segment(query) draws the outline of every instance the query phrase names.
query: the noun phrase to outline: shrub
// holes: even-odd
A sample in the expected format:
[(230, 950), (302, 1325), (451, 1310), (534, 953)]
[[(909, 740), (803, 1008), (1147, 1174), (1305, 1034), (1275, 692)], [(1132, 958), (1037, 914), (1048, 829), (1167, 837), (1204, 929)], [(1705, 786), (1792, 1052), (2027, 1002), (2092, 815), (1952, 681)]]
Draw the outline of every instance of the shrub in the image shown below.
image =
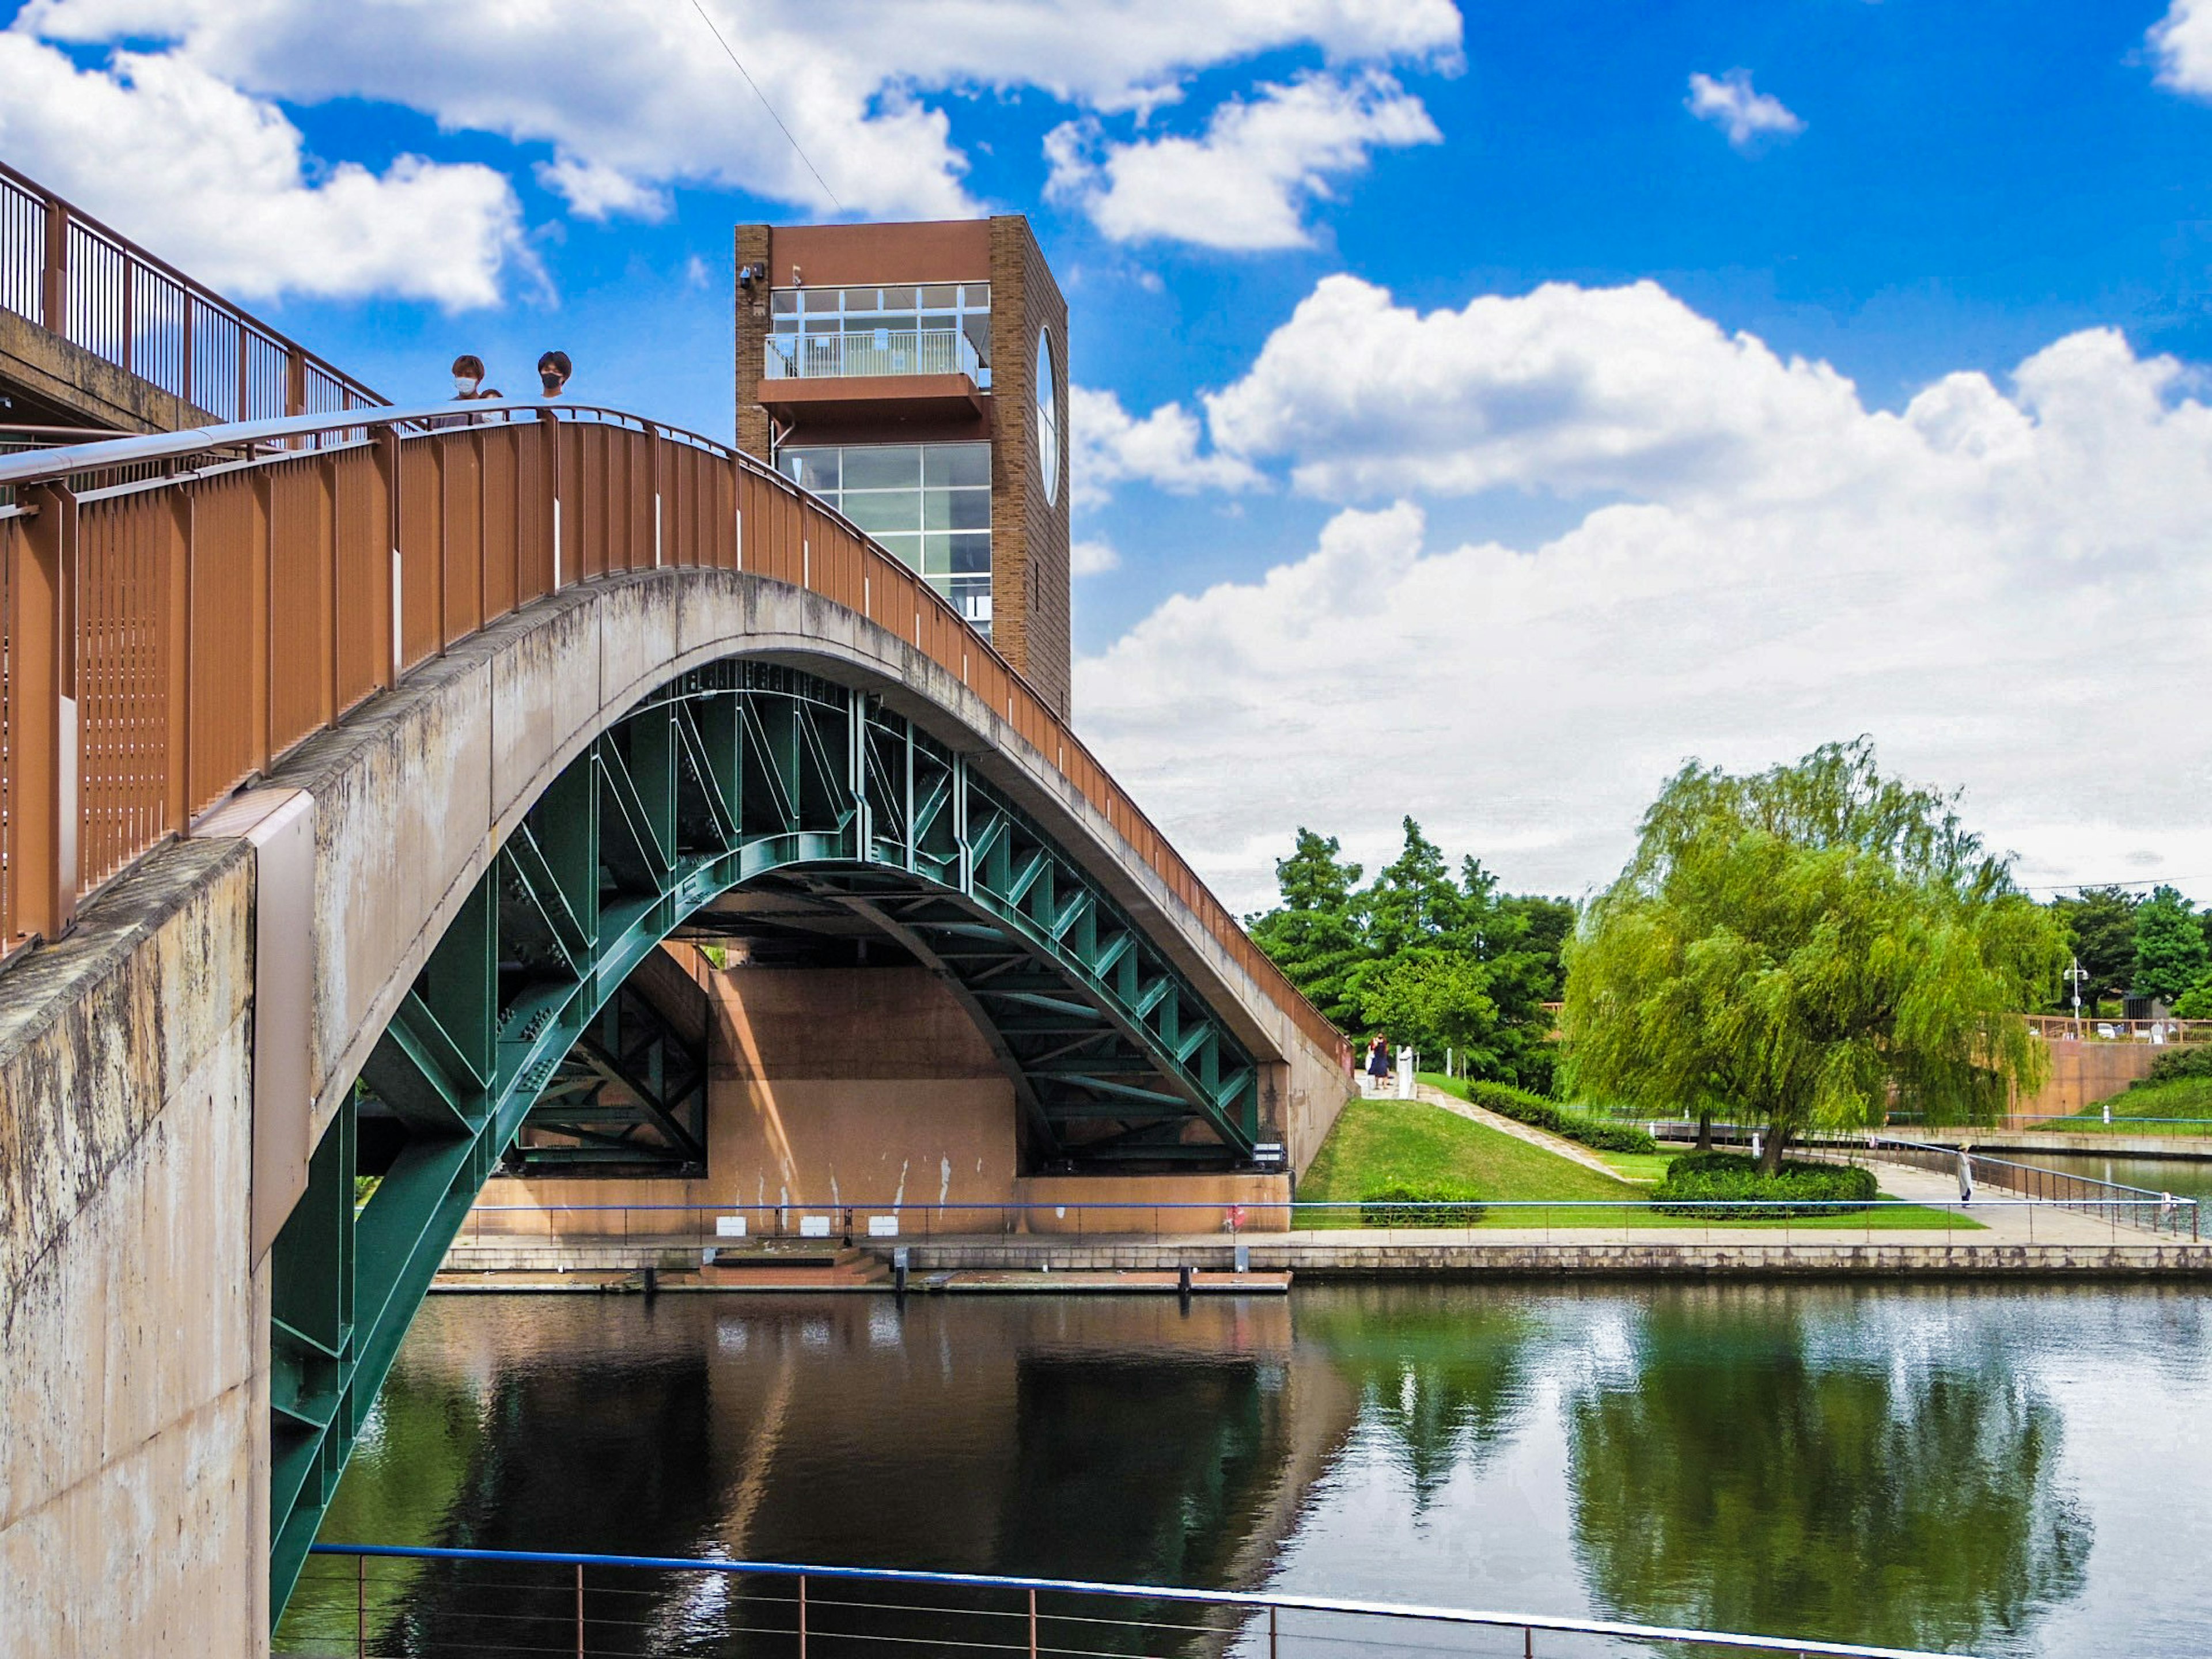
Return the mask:
[(2212, 1043), (2194, 1043), (2166, 1048), (2154, 1060), (2147, 1075), (2130, 1084), (2134, 1088), (2195, 1078), (2212, 1078)]
[(1479, 1192), (1467, 1183), (1449, 1181), (1431, 1181), (1419, 1188), (1401, 1182), (1363, 1196), (1359, 1211), (1361, 1224), (1371, 1227), (1443, 1227), (1470, 1225), (1483, 1219), (1486, 1212)]
[(1473, 1079), (1463, 1084), (1467, 1098), (1473, 1103), (1529, 1126), (1538, 1127), (1597, 1150), (1633, 1153), (1656, 1152), (1658, 1145), (1647, 1132), (1633, 1125), (1614, 1122), (1577, 1112), (1509, 1085)]
[(1653, 1207), (1666, 1213), (1712, 1218), (1777, 1218), (1788, 1216), (1832, 1214), (1870, 1206), (1878, 1195), (1877, 1182), (1871, 1170), (1857, 1166), (1785, 1160), (1773, 1176), (1762, 1175), (1754, 1158), (1738, 1153), (1714, 1151), (1686, 1153), (1672, 1160), (1653, 1194)]

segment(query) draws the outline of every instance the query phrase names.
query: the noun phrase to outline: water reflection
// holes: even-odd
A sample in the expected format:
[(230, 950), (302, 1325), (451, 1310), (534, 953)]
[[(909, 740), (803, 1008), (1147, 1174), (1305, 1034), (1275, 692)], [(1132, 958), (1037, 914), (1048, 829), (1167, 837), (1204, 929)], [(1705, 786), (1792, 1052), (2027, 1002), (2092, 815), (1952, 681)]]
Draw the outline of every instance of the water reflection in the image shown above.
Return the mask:
[[(1629, 1365), (1600, 1372), (1568, 1402), (1574, 1545), (1597, 1601), (1622, 1619), (1756, 1632), (1817, 1632), (1830, 1639), (1923, 1648), (2018, 1646), (2043, 1613), (2081, 1592), (2094, 1529), (2061, 1472), (2063, 1425), (2057, 1407), (2001, 1357), (1903, 1352), (1809, 1334), (1810, 1310), (1801, 1297), (1703, 1290), (1662, 1294), (1644, 1309)], [(1846, 1310), (1832, 1304), (1819, 1311), (1831, 1322)]]
[[(2212, 1589), (2180, 1566), (2212, 1553), (2212, 1520), (2178, 1497), (2212, 1476), (2196, 1425), (2212, 1419), (2212, 1339), (2197, 1291), (1486, 1285), (1316, 1286), (1285, 1299), (1013, 1298), (877, 1297), (439, 1298), (417, 1320), (324, 1531), (327, 1539), (811, 1561), (1249, 1588), (1604, 1616), (1911, 1645), (2057, 1654), (2189, 1652), (2212, 1615)], [(743, 1652), (732, 1586), (640, 1581), (627, 1651)], [(451, 1573), (427, 1568), (371, 1602), (371, 1637), (418, 1652), (484, 1607)], [(556, 1644), (567, 1601), (526, 1595), (499, 1604), (512, 1634)], [(351, 1583), (329, 1598), (351, 1637)]]

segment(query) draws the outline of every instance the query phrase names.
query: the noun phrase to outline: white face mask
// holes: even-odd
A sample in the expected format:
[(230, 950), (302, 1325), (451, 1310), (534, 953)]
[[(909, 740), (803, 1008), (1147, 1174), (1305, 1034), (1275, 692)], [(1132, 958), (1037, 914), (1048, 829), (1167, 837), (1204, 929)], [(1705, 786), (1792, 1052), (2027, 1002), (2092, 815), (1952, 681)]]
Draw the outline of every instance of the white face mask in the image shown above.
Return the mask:
[(462, 397), (473, 397), (481, 383), (478, 379), (457, 375), (453, 378), (457, 395)]

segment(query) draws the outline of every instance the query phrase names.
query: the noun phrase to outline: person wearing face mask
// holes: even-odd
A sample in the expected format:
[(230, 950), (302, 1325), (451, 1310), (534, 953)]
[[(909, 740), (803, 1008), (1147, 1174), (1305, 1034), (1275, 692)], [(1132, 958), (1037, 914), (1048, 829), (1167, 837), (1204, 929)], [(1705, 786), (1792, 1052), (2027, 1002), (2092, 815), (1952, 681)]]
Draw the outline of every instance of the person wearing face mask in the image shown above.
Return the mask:
[(550, 398), (560, 395), (572, 374), (571, 362), (566, 352), (551, 350), (541, 356), (537, 366), (541, 380), (544, 397)]
[(465, 354), (454, 359), (452, 368), (457, 401), (496, 399), (503, 395), (498, 389), (483, 387), (483, 384), (486, 372), (483, 359), (472, 354)]

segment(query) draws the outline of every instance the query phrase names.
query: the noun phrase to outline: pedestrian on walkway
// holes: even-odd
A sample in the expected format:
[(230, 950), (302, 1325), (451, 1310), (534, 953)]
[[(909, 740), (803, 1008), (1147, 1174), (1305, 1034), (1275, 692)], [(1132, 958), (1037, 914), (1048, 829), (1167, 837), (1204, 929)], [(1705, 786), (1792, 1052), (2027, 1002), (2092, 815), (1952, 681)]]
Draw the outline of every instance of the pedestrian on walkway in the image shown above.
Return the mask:
[(1973, 1190), (1973, 1178), (1970, 1152), (1965, 1146), (1961, 1146), (1957, 1152), (1956, 1167), (1960, 1203), (1966, 1204), (1971, 1202)]
[(1384, 1036), (1377, 1034), (1371, 1042), (1366, 1060), (1365, 1069), (1370, 1080), (1370, 1093), (1377, 1097), (1384, 1095), (1386, 1080), (1391, 1069), (1388, 1042)]

